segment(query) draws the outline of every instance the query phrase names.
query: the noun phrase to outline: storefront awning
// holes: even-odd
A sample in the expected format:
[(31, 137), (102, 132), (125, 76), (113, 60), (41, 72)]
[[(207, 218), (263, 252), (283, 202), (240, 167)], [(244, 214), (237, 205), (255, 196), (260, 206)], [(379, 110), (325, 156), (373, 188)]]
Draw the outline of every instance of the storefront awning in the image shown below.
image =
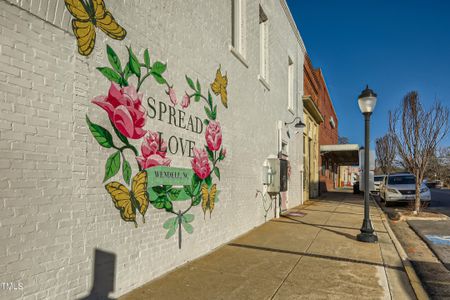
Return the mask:
[(320, 145), (320, 152), (322, 156), (329, 158), (335, 163), (341, 165), (359, 165), (359, 145), (355, 144), (337, 144), (333, 145)]

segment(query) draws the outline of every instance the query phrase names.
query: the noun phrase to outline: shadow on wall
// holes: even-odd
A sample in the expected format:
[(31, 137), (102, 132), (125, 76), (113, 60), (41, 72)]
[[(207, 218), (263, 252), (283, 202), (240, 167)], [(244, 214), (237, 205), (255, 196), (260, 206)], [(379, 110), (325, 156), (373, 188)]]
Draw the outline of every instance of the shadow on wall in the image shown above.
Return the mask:
[(320, 181), (319, 184), (319, 189), (320, 193), (324, 193), (328, 192), (327, 186), (325, 181)]
[(115, 279), (116, 255), (113, 253), (106, 252), (95, 248), (93, 267), (93, 273), (94, 271), (92, 287), (90, 294), (85, 297), (78, 299), (81, 300), (114, 299), (109, 297), (108, 295), (114, 291)]

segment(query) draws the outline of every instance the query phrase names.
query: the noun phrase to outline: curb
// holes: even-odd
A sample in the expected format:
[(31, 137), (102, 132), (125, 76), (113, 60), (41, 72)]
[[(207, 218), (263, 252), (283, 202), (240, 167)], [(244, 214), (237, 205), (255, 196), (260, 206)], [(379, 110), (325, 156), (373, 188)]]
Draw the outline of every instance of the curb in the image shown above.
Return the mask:
[(418, 300), (428, 300), (430, 299), (414, 269), (405, 251), (400, 243), (396, 237), (390, 226), (388, 221), (386, 219), (385, 214), (379, 204), (376, 200), (372, 198), (372, 199), (376, 204), (378, 211), (381, 212), (381, 217), (383, 224), (387, 231), (400, 257), (409, 281)]

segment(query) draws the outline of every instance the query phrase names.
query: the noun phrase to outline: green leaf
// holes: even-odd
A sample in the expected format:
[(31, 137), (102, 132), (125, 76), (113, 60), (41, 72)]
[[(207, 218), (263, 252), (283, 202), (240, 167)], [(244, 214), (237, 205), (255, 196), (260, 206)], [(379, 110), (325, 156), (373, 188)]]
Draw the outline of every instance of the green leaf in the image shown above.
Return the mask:
[(137, 58), (130, 47), (128, 48), (129, 56), (129, 67), (132, 73), (139, 77), (141, 76), (140, 64)]
[(217, 112), (217, 105), (215, 105), (213, 109), (212, 114), (213, 120), (216, 120)]
[(121, 73), (122, 69), (120, 60), (119, 58), (113, 49), (108, 45), (107, 46), (107, 51), (108, 59), (111, 65), (114, 69), (116, 71), (119, 73)]
[(214, 155), (213, 151), (212, 151), (208, 148), (209, 147), (205, 145), (205, 148), (208, 154), (208, 157), (210, 161), (214, 161)]
[(198, 186), (201, 183), (201, 179), (194, 173), (191, 180), (191, 185), (194, 187)]
[(190, 234), (192, 234), (194, 230), (192, 225), (187, 223), (182, 223), (183, 227), (186, 231), (187, 232)]
[(159, 195), (165, 195), (166, 193), (166, 188), (165, 190), (164, 186), (155, 186), (151, 188), (153, 189), (153, 191)]
[(190, 87), (194, 90), (195, 90), (195, 86), (194, 83), (191, 78), (190, 78), (186, 75), (185, 74), (186, 80), (187, 82)]
[(181, 189), (171, 189), (169, 193), (169, 197), (171, 201), (175, 201), (178, 197), (181, 191)]
[(96, 140), (101, 146), (106, 148), (110, 148), (114, 146), (113, 143), (112, 135), (110, 134), (108, 130), (99, 125), (95, 124), (91, 122), (87, 115), (86, 116), (86, 121), (88, 125), (89, 129)]
[(208, 91), (208, 103), (210, 107), (212, 107), (212, 103), (213, 99), (212, 101), (212, 96), (209, 90)]
[(220, 180), (220, 172), (218, 168), (216, 166), (214, 169), (214, 172), (218, 179)]
[(192, 197), (192, 193), (191, 186), (187, 185), (185, 185), (184, 188), (185, 193), (189, 196)]
[(208, 119), (204, 119), (203, 122), (206, 126), (208, 125), (210, 121)]
[(160, 75), (165, 72), (167, 65), (163, 63), (158, 61), (154, 63), (152, 67), (152, 72)]
[(173, 204), (169, 201), (165, 201), (164, 203), (164, 207), (167, 212), (169, 212), (173, 211)]
[(129, 85), (127, 80), (126, 79), (121, 77), (119, 81), (119, 85), (122, 87), (127, 86)]
[(200, 94), (196, 93), (195, 96), (194, 100), (195, 102), (199, 102), (201, 98)]
[(128, 185), (130, 184), (131, 175), (132, 171), (131, 167), (128, 161), (124, 159), (123, 162), (122, 166), (122, 170), (123, 178)]
[(205, 106), (204, 109), (206, 114), (209, 119), (214, 120), (213, 117), (212, 113), (209, 108)]
[(168, 239), (174, 235), (176, 231), (177, 227), (175, 226), (173, 227), (171, 227), (168, 231), (165, 238)]
[(167, 200), (167, 196), (166, 195), (163, 195), (159, 196), (155, 199), (150, 198), (150, 202), (155, 208), (160, 209), (164, 208), (164, 205)]
[(108, 80), (116, 83), (120, 83), (120, 79), (121, 79), (120, 75), (112, 69), (108, 67), (97, 67), (97, 71), (98, 69)]
[(212, 179), (210, 174), (206, 179), (205, 177), (205, 182), (210, 188), (212, 185)]
[(183, 222), (190, 223), (194, 220), (195, 216), (192, 214), (184, 214), (183, 217)]
[(168, 229), (172, 228), (176, 226), (176, 222), (178, 217), (173, 217), (168, 219), (164, 222), (163, 227), (163, 228)]
[(159, 84), (166, 84), (166, 80), (160, 75), (162, 74), (154, 73), (152, 70), (151, 74), (154, 78)]
[(105, 176), (103, 182), (107, 181), (109, 179), (117, 174), (120, 168), (120, 164), (121, 160), (120, 151), (117, 151), (109, 157), (106, 163), (105, 168)]
[(132, 72), (131, 72), (129, 64), (127, 63), (124, 70), (124, 79), (127, 80), (128, 80), (128, 79), (132, 74)]
[(195, 198), (192, 204), (193, 206), (197, 206), (199, 203), (200, 205), (200, 203), (202, 199), (201, 194), (198, 194)]
[(148, 49), (147, 48), (144, 52), (144, 61), (145, 65), (147, 68), (148, 69), (152, 68), (151, 67), (150, 62), (150, 58)]
[(111, 122), (112, 128), (113, 126), (114, 131), (121, 141), (127, 145), (129, 145), (129, 141), (128, 141), (127, 137), (124, 136), (115, 126), (113, 122)]
[(201, 94), (201, 87), (198, 79), (197, 78), (196, 85), (196, 90), (198, 94)]

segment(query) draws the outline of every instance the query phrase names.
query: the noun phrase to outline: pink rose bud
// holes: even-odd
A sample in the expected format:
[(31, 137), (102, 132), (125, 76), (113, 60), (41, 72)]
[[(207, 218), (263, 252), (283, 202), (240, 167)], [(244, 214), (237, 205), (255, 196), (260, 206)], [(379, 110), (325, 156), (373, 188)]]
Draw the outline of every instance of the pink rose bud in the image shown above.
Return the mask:
[(199, 149), (195, 148), (193, 149), (194, 153), (194, 157), (191, 162), (192, 168), (197, 176), (201, 179), (204, 179), (210, 175), (211, 171), (210, 165), (209, 164), (208, 155), (205, 149)]
[(188, 94), (187, 93), (183, 96), (182, 100), (181, 105), (183, 109), (188, 107), (190, 104), (190, 98)]
[(136, 158), (142, 169), (145, 169), (160, 165), (165, 166), (170, 166), (171, 160), (166, 157), (167, 146), (163, 139), (160, 139), (158, 132), (153, 132), (149, 130), (147, 135), (145, 137), (143, 142), (141, 146), (141, 150), (142, 156), (136, 157)]
[(169, 98), (173, 105), (175, 106), (178, 102), (175, 91), (172, 87), (170, 87), (168, 92), (166, 92), (169, 96)]
[(221, 128), (219, 122), (214, 121), (210, 121), (206, 129), (205, 136), (208, 148), (212, 151), (216, 151), (219, 150), (222, 142), (222, 137)]
[(222, 158), (225, 158), (226, 156), (226, 148), (223, 148), (222, 151)]

